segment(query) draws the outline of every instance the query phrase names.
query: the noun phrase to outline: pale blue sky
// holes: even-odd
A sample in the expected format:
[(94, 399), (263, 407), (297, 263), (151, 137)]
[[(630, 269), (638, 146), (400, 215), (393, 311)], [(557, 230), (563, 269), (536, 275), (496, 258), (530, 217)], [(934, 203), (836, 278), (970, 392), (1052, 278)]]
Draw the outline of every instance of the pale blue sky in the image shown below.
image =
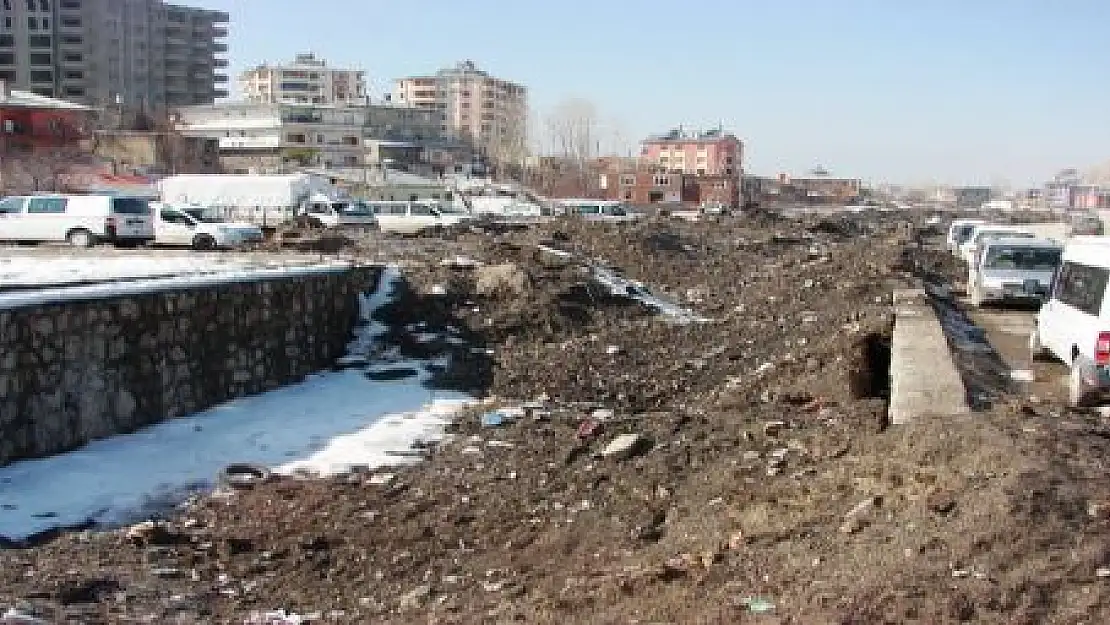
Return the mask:
[(313, 51), (335, 65), (362, 67), (370, 77), (372, 94), (381, 95), (395, 77), (430, 72), (461, 59), (472, 59), (493, 75), (527, 84), (536, 118), (542, 119), (559, 101), (575, 97), (590, 99), (620, 145), (674, 126), (724, 126), (746, 140), (748, 169), (757, 173), (800, 172), (821, 163), (834, 175), (857, 176), (876, 181), (1029, 184), (1070, 165), (1083, 169), (1110, 159), (1110, 0), (565, 0), (361, 0), (182, 0), (186, 4), (226, 10), (232, 15), (229, 42), (232, 77), (244, 68), (266, 61), (282, 61), (301, 51)]

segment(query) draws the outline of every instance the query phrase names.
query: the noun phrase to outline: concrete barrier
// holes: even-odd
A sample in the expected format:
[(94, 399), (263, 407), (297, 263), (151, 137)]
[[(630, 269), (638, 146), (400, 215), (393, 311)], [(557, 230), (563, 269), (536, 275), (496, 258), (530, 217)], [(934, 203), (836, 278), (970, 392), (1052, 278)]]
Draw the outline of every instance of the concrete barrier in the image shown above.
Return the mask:
[(964, 414), (969, 412), (965, 389), (952, 357), (945, 335), (933, 309), (928, 303), (924, 289), (907, 289), (894, 291), (895, 321), (892, 340), (890, 374), (891, 378), (891, 394), (889, 408), (889, 419), (892, 424), (904, 424), (922, 417)]

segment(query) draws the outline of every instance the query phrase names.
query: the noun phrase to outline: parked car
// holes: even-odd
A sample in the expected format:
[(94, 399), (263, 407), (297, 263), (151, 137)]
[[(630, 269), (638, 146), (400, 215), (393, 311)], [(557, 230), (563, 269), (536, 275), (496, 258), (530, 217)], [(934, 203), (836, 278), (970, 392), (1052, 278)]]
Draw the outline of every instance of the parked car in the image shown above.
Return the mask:
[(471, 215), (451, 205), (433, 201), (368, 201), (362, 203), (369, 208), (375, 219), (377, 226), (382, 232), (409, 235), (418, 234), (459, 225), (472, 219)]
[(155, 238), (152, 210), (147, 199), (103, 194), (99, 195), (51, 195), (11, 196), (0, 200), (0, 240), (32, 243), (47, 242), (66, 242), (75, 247), (90, 247), (104, 241), (122, 247), (136, 246), (151, 241)]
[(1035, 359), (1050, 354), (1070, 367), (1068, 401), (1073, 406), (1087, 405), (1104, 397), (1110, 386), (1110, 304), (1107, 300), (1107, 284), (1110, 279), (1110, 237), (1077, 237), (1066, 242), (1050, 294), (1037, 315), (1034, 328), (1029, 337), (1030, 355)]
[(950, 224), (946, 240), (947, 249), (954, 254), (958, 254), (960, 246), (970, 237), (975, 226), (986, 223), (986, 222), (980, 219), (956, 219)]
[(196, 206), (176, 206), (154, 202), (155, 234), (155, 243), (161, 245), (189, 246), (197, 250), (209, 250), (219, 248), (234, 248), (245, 244), (261, 242), (264, 238), (262, 229), (258, 226), (247, 223), (229, 222), (218, 216), (212, 209)]
[(1092, 214), (1080, 214), (1069, 217), (1067, 224), (1067, 236), (1104, 235), (1104, 224), (1099, 216)]
[(1059, 263), (1063, 248), (1061, 244), (1051, 239), (1019, 238), (1002, 238), (984, 239), (971, 267), (968, 286), (971, 304), (978, 308), (988, 302), (1040, 302), (1047, 296), (1056, 269)]
[(970, 235), (960, 246), (960, 251), (959, 255), (968, 265), (972, 265), (981, 245), (985, 239), (1002, 237), (1013, 238), (1036, 238), (1035, 234), (1025, 229), (1019, 227), (993, 224), (980, 224), (974, 226)]

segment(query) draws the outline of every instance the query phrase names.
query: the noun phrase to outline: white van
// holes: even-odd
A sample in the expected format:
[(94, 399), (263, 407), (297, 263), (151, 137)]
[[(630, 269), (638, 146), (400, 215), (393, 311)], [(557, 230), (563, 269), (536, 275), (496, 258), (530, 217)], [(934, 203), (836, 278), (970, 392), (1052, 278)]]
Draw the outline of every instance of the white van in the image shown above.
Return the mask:
[(433, 201), (367, 201), (363, 203), (372, 211), (378, 227), (383, 232), (388, 233), (412, 235), (458, 225), (471, 219), (471, 215), (451, 205)]
[(980, 247), (986, 238), (1036, 238), (1036, 235), (1029, 231), (1018, 227), (994, 224), (980, 224), (974, 226), (970, 235), (961, 245), (959, 249), (959, 256), (970, 266), (974, 261)]
[(219, 217), (213, 210), (195, 206), (176, 206), (159, 203), (152, 203), (155, 221), (155, 243), (160, 245), (188, 246), (198, 250), (209, 250), (219, 248), (232, 248), (247, 244), (261, 242), (264, 238), (262, 229), (254, 224), (229, 222)]
[(988, 238), (981, 244), (980, 249), (971, 266), (968, 287), (972, 306), (979, 307), (988, 302), (1022, 301), (1027, 302), (1038, 302), (1047, 296), (1055, 272), (1060, 260), (1063, 248), (1061, 244), (1051, 239), (1021, 238)]
[(121, 247), (143, 244), (153, 240), (155, 233), (151, 206), (146, 198), (109, 195), (35, 195), (31, 196), (11, 196), (0, 200), (0, 240), (35, 243), (42, 242), (67, 242), (74, 247), (89, 247), (101, 242), (108, 242)]
[(1039, 311), (1029, 339), (1030, 354), (1034, 359), (1050, 354), (1070, 366), (1069, 401), (1074, 406), (1086, 405), (1105, 394), (1110, 387), (1110, 304), (1107, 285), (1110, 274), (1110, 237), (1080, 236), (1066, 242), (1050, 295)]
[(947, 249), (953, 254), (957, 254), (961, 245), (970, 237), (975, 226), (986, 223), (983, 219), (956, 219), (951, 224), (949, 228), (946, 240)]

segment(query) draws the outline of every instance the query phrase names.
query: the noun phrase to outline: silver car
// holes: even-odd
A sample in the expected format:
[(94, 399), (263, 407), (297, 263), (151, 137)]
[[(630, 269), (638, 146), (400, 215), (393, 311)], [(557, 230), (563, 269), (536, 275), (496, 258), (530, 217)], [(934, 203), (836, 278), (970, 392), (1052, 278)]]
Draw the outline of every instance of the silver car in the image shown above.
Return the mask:
[(987, 238), (981, 244), (972, 265), (969, 286), (970, 299), (973, 306), (979, 307), (988, 302), (1004, 302), (1008, 301), (1041, 302), (1050, 291), (1053, 278), (1062, 254), (1063, 246), (1054, 239), (1018, 238)]

